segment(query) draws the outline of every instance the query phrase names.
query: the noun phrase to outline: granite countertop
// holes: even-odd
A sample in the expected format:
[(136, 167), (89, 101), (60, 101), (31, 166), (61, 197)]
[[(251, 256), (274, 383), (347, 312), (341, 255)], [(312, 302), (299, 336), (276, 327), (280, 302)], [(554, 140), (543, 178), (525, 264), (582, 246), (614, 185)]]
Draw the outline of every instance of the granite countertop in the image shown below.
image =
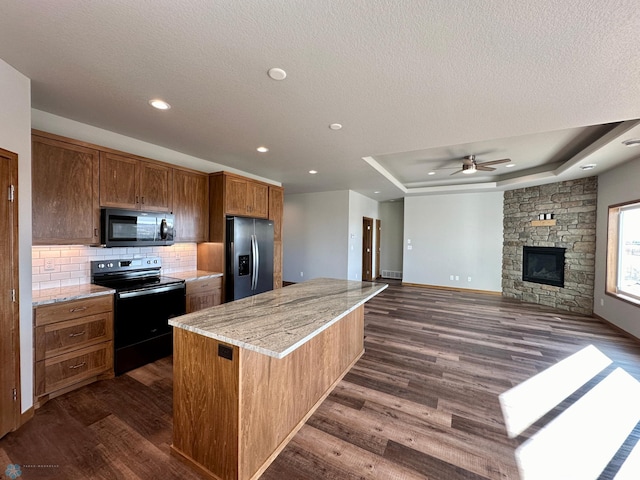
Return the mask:
[(209, 278), (223, 277), (223, 273), (217, 272), (212, 272), (201, 270), (190, 270), (192, 271), (173, 272), (165, 274), (166, 276), (183, 279), (187, 282), (197, 280), (201, 280)]
[(170, 325), (230, 344), (277, 358), (282, 358), (385, 289), (387, 284), (321, 278), (285, 287), (174, 318), (169, 320)]
[(116, 290), (92, 284), (82, 284), (74, 286), (36, 290), (32, 291), (32, 306), (35, 307), (50, 304), (99, 296), (104, 295), (114, 294)]

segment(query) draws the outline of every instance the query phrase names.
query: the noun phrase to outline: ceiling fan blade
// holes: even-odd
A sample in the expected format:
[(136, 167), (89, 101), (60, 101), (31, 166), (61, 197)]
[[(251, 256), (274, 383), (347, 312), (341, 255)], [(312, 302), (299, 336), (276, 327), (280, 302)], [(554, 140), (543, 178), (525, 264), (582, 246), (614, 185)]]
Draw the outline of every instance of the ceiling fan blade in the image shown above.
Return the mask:
[(507, 158), (503, 159), (485, 162), (477, 163), (477, 166), (484, 166), (493, 165), (511, 162), (511, 159)]
[(450, 176), (453, 175), (457, 174), (463, 171), (461, 168), (460, 170), (458, 170), (454, 172), (451, 174), (450, 175)]
[(496, 170), (496, 168), (490, 167), (488, 167), (483, 164), (477, 164), (476, 166), (476, 170), (483, 171), (492, 171)]

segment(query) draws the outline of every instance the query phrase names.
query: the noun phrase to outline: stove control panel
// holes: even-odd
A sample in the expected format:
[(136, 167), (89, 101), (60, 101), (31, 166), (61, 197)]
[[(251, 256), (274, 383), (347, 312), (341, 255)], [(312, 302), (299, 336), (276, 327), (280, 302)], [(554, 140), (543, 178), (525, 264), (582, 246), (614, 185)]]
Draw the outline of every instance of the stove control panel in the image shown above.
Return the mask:
[(147, 258), (121, 259), (111, 259), (107, 260), (91, 261), (91, 270), (92, 274), (97, 273), (112, 273), (133, 271), (140, 270), (145, 270), (160, 269), (162, 265), (162, 261), (160, 257), (151, 257)]

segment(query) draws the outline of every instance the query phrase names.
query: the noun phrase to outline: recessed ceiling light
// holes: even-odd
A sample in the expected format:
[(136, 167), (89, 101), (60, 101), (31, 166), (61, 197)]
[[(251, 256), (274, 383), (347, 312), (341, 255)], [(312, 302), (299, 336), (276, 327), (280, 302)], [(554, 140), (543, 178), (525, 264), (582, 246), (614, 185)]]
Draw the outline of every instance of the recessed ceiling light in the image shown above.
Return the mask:
[(338, 123), (333, 123), (329, 125), (329, 128), (332, 130), (338, 130), (342, 129), (342, 125)]
[(160, 99), (151, 99), (150, 101), (149, 99), (149, 104), (155, 108), (161, 110), (167, 110), (171, 108), (170, 104)]
[(315, 170), (309, 170), (309, 174), (316, 174), (319, 173)]
[(286, 78), (287, 74), (283, 69), (279, 68), (272, 68), (268, 70), (268, 76), (274, 80), (279, 80), (277, 81), (283, 80)]
[(596, 166), (596, 164), (589, 164), (581, 166), (580, 165), (580, 169), (583, 170), (590, 170), (595, 168)]
[(516, 164), (512, 163), (508, 163), (510, 164), (505, 165), (505, 168), (511, 168), (516, 166)]
[(435, 171), (431, 171), (427, 173), (429, 174), (427, 175), (431, 176), (436, 174), (436, 173)]
[(269, 151), (270, 150), (266, 147), (262, 146), (259, 147), (258, 146), (256, 150), (261, 153), (265, 153)]
[(374, 191), (374, 194), (378, 194), (381, 192), (379, 191)]
[(640, 146), (640, 139), (630, 139), (622, 142), (625, 146), (630, 147)]

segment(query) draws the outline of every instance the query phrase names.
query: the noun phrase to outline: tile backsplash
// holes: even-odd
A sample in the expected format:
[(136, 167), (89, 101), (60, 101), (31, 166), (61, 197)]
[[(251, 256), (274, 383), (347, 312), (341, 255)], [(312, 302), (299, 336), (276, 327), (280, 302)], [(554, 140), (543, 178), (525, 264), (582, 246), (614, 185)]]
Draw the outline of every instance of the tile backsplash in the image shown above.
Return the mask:
[(78, 245), (72, 246), (32, 246), (32, 290), (63, 287), (91, 283), (90, 261), (126, 258), (141, 258), (157, 256), (162, 258), (162, 273), (167, 274), (174, 272), (197, 270), (197, 247), (196, 243), (178, 243), (171, 246), (126, 248), (122, 247), (114, 248), (91, 247)]

